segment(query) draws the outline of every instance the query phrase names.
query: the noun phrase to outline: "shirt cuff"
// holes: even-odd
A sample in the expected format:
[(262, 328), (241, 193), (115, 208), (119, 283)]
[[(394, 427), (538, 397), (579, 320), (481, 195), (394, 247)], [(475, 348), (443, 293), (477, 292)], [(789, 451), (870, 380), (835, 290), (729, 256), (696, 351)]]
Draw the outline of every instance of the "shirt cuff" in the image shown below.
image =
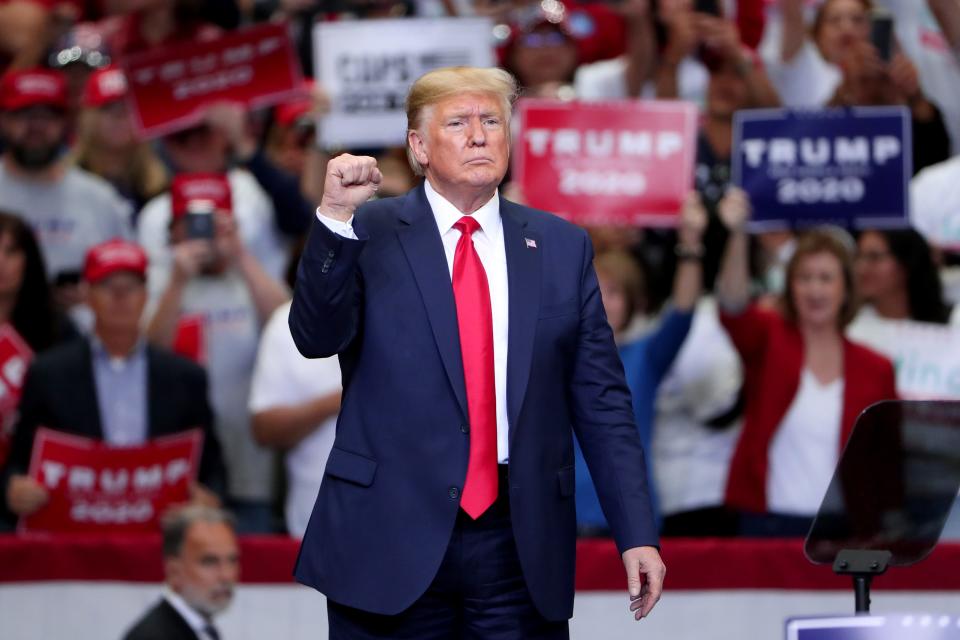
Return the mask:
[(358, 238), (352, 226), (353, 216), (346, 222), (340, 221), (327, 216), (323, 215), (318, 208), (316, 212), (317, 219), (322, 223), (330, 230), (340, 236), (357, 241)]

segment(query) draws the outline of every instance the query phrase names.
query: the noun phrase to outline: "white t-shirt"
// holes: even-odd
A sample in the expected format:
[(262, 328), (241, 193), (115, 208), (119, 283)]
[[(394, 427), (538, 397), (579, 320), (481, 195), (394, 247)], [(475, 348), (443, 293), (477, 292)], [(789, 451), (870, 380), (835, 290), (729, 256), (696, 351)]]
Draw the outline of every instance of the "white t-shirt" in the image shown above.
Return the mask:
[(960, 247), (960, 156), (955, 156), (947, 161), (925, 168), (912, 179), (910, 186), (911, 209), (910, 216), (912, 225), (932, 244), (948, 247)]
[(52, 279), (61, 272), (78, 272), (82, 270), (86, 254), (90, 247), (117, 237), (128, 239), (132, 237), (129, 203), (119, 195), (111, 185), (100, 177), (75, 167), (67, 168), (62, 178), (55, 182), (36, 182), (25, 180), (11, 174), (0, 163), (0, 208), (22, 217), (34, 231), (42, 252), (48, 276)]
[(656, 414), (652, 445), (653, 470), (659, 495), (661, 511), (666, 515), (723, 504), (730, 461), (741, 427), (740, 422), (722, 430), (706, 427), (704, 422), (731, 409), (737, 400), (743, 377), (741, 362), (728, 336), (719, 323), (716, 306), (713, 298), (704, 298), (697, 306), (690, 331), (671, 368), (661, 383), (656, 400)]
[[(626, 59), (621, 57), (583, 65), (578, 68), (574, 80), (574, 86), (577, 97), (584, 100), (628, 99), (625, 79)], [(705, 66), (693, 57), (688, 57), (681, 62), (678, 69), (678, 87), (679, 99), (695, 103), (701, 110), (705, 106), (709, 74)], [(656, 99), (656, 88), (654, 82), (647, 82), (641, 90), (641, 98)]]
[(830, 482), (839, 456), (844, 383), (842, 377), (826, 385), (821, 384), (806, 366), (801, 373), (800, 386), (771, 443), (768, 452), (767, 495), (768, 510), (773, 513), (806, 516), (811, 516), (817, 513)]
[[(249, 402), (249, 410), (251, 414), (282, 406), (299, 405), (341, 389), (341, 373), (337, 357), (307, 359), (299, 353), (293, 341), (288, 324), (288, 319), (291, 303), (286, 303), (274, 312), (263, 331), (254, 371)], [(322, 480), (327, 460), (334, 441), (337, 416), (333, 415), (325, 420), (309, 435), (287, 453), (285, 459), (288, 483), (285, 516), (288, 532), (295, 537), (303, 537)]]
[(779, 51), (776, 56), (765, 60), (768, 76), (779, 94), (784, 106), (789, 107), (815, 108), (824, 106), (833, 96), (842, 81), (842, 75), (839, 69), (825, 60), (814, 43), (808, 39), (797, 54), (789, 61), (780, 60)]

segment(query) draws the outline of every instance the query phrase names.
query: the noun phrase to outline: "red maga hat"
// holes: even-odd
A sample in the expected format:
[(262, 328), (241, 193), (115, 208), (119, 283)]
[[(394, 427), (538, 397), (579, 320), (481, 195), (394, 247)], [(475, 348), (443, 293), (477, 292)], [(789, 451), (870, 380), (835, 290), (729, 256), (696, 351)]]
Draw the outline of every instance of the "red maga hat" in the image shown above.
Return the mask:
[(115, 273), (122, 271), (133, 273), (145, 279), (148, 261), (146, 253), (139, 245), (122, 239), (114, 239), (109, 241), (96, 245), (89, 250), (86, 256), (83, 275), (85, 280), (90, 284), (94, 284)]
[(0, 108), (7, 110), (16, 110), (38, 105), (52, 106), (62, 109), (67, 109), (67, 87), (65, 77), (61, 72), (42, 69), (11, 71), (5, 74), (0, 81)]
[(124, 99), (128, 92), (128, 86), (125, 75), (121, 69), (116, 67), (108, 67), (96, 71), (90, 75), (85, 87), (82, 102), (84, 107), (100, 107), (109, 103)]
[(230, 185), (226, 174), (208, 173), (187, 173), (174, 176), (170, 186), (172, 220), (177, 220), (189, 211), (191, 203), (202, 201), (209, 202), (213, 209), (228, 212), (232, 211), (232, 198)]
[(274, 117), (276, 123), (282, 126), (290, 126), (297, 122), (300, 118), (310, 113), (314, 106), (312, 93), (316, 83), (311, 79), (305, 79), (301, 88), (303, 94), (285, 102), (280, 104), (275, 108)]

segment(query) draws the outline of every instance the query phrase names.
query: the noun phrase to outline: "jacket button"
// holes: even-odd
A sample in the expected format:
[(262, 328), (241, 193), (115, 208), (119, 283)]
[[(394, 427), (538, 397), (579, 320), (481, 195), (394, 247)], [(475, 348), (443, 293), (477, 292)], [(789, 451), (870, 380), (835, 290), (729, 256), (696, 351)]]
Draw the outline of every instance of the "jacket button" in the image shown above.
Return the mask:
[(334, 250), (330, 250), (327, 255), (328, 255), (329, 258), (333, 258), (336, 255)]
[(448, 491), (448, 496), (449, 494), (450, 499), (455, 500), (459, 497), (460, 492), (458, 488), (456, 487), (450, 487)]
[(460, 429), (463, 434), (468, 434), (470, 430), (468, 424), (461, 424)]

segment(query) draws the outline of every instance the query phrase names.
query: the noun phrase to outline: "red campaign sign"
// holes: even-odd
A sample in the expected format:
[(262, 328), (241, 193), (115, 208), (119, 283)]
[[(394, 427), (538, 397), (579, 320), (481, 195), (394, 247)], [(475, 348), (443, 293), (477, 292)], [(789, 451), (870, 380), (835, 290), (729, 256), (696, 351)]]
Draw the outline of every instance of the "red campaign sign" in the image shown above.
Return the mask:
[(9, 454), (14, 424), (16, 419), (16, 410), (19, 404), (24, 377), (28, 366), (33, 357), (33, 352), (20, 335), (8, 322), (0, 326), (0, 466), (2, 466)]
[(189, 359), (201, 365), (205, 365), (207, 357), (205, 335), (205, 317), (201, 314), (186, 315), (181, 318), (176, 326), (172, 348), (173, 352)]
[(516, 177), (528, 205), (553, 212), (581, 225), (620, 225), (675, 226), (684, 199), (692, 187), (696, 148), (697, 110), (693, 104), (670, 101), (565, 102), (529, 99), (519, 102), (520, 133), (514, 149)]
[(145, 138), (155, 137), (193, 126), (199, 122), (206, 106), (219, 101), (239, 102), (254, 107), (272, 105), (303, 94), (302, 74), (292, 46), (286, 24), (265, 25), (229, 33), (214, 40), (163, 47), (128, 56), (121, 61), (128, 80), (138, 134)]
[(113, 447), (100, 441), (40, 428), (36, 435), (28, 474), (46, 488), (50, 496), (48, 503), (37, 512), (20, 520), (19, 531), (69, 533), (109, 532), (130, 533), (156, 532), (159, 518), (168, 507), (188, 501), (190, 484), (196, 480), (202, 444), (202, 431), (195, 429), (157, 439), (137, 447)]

